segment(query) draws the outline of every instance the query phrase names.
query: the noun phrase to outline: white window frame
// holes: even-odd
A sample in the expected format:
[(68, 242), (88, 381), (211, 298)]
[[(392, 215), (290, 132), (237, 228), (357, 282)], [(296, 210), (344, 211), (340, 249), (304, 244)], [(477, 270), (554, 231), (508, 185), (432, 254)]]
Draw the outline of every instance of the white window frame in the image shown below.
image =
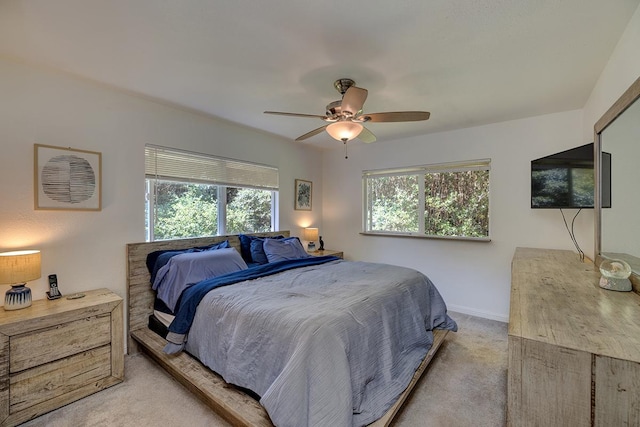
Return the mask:
[[(360, 234), (367, 235), (407, 237), (434, 239), (465, 240), (487, 242), (491, 241), (490, 221), (488, 225), (488, 235), (484, 237), (463, 236), (425, 235), (425, 175), (431, 173), (464, 172), (478, 170), (491, 171), (491, 159), (485, 159), (472, 160), (406, 167), (388, 169), (366, 170), (362, 172), (362, 230)], [(418, 232), (411, 232), (372, 230), (370, 217), (371, 203), (368, 199), (369, 193), (367, 185), (369, 178), (375, 178), (406, 175), (413, 175), (418, 176)], [(491, 192), (489, 189), (489, 213), (491, 210), (490, 196)]]
[[(148, 144), (145, 147), (145, 180), (146, 198), (145, 202), (149, 207), (146, 220), (146, 241), (155, 241), (154, 230), (155, 219), (156, 181), (167, 181), (182, 182), (192, 184), (203, 184), (216, 185), (218, 194), (218, 214), (217, 235), (226, 235), (226, 187), (241, 188), (247, 188), (271, 191), (271, 231), (278, 231), (279, 217), (278, 203), (279, 193), (279, 172), (277, 167), (182, 150)], [(171, 161), (172, 157), (178, 159), (174, 165)]]

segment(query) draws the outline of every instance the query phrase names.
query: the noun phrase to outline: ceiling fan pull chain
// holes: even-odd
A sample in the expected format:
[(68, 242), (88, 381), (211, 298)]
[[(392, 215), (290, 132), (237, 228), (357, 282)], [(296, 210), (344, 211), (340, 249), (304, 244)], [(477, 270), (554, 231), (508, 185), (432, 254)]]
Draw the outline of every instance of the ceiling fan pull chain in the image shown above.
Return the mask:
[(344, 143), (345, 151), (345, 159), (348, 159), (348, 154), (347, 141), (345, 140), (342, 142)]

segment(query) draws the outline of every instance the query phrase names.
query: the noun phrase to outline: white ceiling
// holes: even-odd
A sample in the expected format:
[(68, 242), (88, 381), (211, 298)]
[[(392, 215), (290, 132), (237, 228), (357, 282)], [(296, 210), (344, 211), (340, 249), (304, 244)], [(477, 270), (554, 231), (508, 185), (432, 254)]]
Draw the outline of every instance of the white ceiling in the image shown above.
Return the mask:
[[(380, 141), (582, 108), (640, 0), (352, 0), (348, 1), (238, 0), (13, 0), (0, 2), (0, 55), (60, 70), (292, 139), (324, 124), (318, 119), (263, 115), (264, 110), (324, 114), (326, 104), (341, 97), (332, 84), (338, 78), (351, 78), (369, 91), (364, 112), (424, 110), (433, 114), (427, 122), (401, 123), (373, 123), (366, 125)], [(305, 142), (325, 146), (334, 146), (325, 132)]]

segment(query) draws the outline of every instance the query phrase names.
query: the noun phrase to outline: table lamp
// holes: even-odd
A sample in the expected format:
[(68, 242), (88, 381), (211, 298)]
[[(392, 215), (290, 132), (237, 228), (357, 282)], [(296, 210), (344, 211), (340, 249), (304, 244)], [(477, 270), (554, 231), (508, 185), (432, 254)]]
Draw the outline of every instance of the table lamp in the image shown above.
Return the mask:
[(0, 284), (10, 284), (11, 288), (6, 292), (4, 310), (17, 310), (31, 306), (32, 302), (31, 290), (26, 286), (26, 282), (35, 280), (41, 277), (41, 253), (37, 250), (26, 250), (22, 251), (17, 251), (0, 253)]
[(315, 241), (318, 240), (319, 232), (318, 233), (318, 228), (305, 228), (303, 231), (303, 239), (309, 241), (307, 249), (310, 253), (311, 252), (316, 250)]

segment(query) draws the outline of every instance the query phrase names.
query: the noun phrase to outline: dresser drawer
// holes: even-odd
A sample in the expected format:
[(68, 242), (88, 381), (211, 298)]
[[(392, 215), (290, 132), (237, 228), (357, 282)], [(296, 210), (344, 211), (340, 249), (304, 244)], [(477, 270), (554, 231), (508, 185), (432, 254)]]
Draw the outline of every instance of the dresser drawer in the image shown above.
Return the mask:
[[(14, 413), (80, 389), (84, 386), (96, 383), (111, 374), (111, 345), (106, 345), (101, 347), (68, 357), (11, 375), (10, 380), (10, 414)], [(99, 391), (99, 386), (94, 388)]]
[(110, 313), (88, 317), (52, 327), (10, 337), (10, 373), (14, 373), (50, 362), (107, 344), (111, 341), (111, 319)]

